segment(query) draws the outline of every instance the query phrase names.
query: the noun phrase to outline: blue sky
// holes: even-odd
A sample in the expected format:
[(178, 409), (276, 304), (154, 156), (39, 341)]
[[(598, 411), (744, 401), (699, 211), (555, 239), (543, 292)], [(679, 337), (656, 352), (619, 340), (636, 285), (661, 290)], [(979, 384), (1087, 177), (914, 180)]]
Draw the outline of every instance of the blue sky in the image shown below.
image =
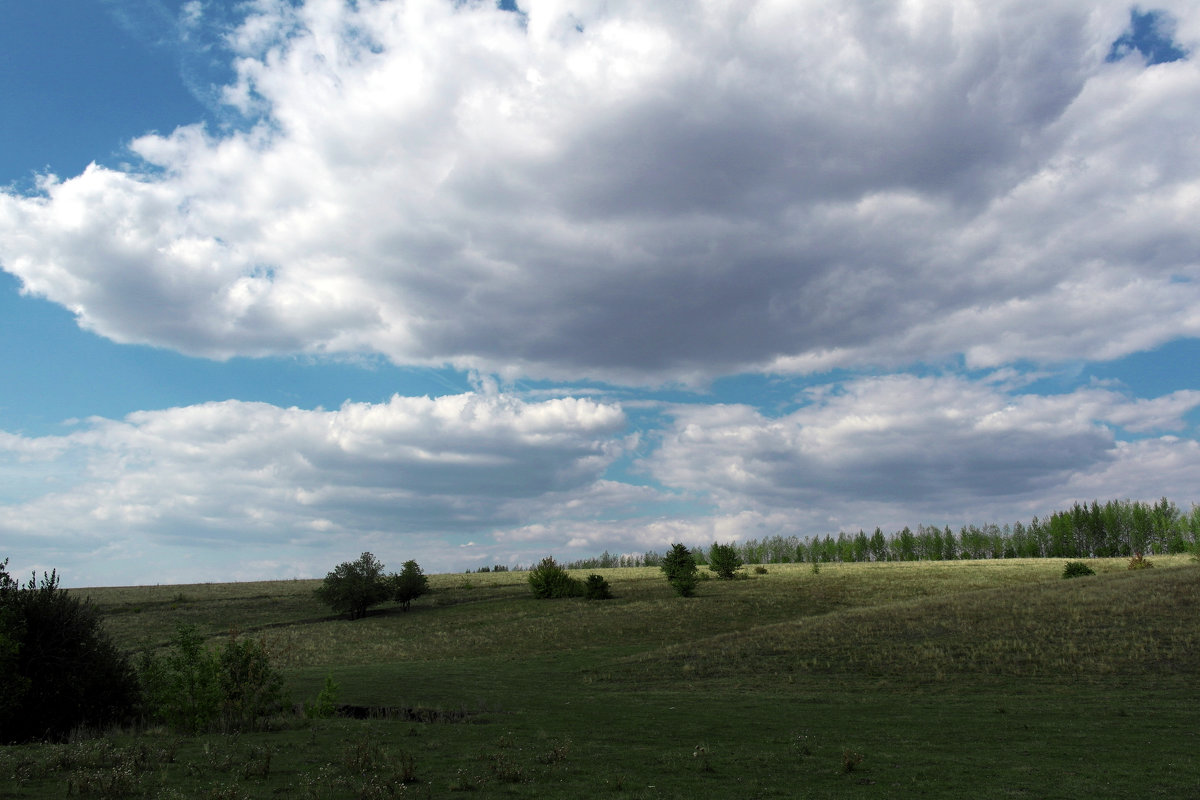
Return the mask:
[(769, 536), (1023, 520), (1092, 498), (1199, 500), (1200, 342), (1200, 152), (1196, 138), (1200, 17), (1194, 4), (1049, 3), (1016, 14), (1005, 4), (917, 3), (882, 14), (871, 4), (703, 2), (671, 15), (637, 2), (527, 3), (519, 14), (484, 3), (170, 0), (0, 1), (0, 522), (0, 553), (17, 573), (57, 568), (69, 586), (317, 576), (366, 549), (393, 565), (413, 557), (433, 571)]

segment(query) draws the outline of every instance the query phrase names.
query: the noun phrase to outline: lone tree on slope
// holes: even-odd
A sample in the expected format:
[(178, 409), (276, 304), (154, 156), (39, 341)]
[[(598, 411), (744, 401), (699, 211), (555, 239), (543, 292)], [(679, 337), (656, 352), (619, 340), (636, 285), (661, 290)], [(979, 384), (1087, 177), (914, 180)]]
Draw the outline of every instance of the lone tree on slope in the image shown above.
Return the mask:
[(349, 613), (352, 620), (365, 616), (368, 608), (388, 600), (393, 594), (383, 573), (383, 565), (369, 552), (365, 552), (355, 561), (341, 563), (327, 574), (321, 587), (316, 590), (316, 595), (338, 613)]
[(410, 560), (405, 562), (400, 573), (389, 576), (388, 581), (392, 599), (400, 603), (405, 612), (409, 609), (410, 602), (428, 591), (428, 580), (415, 560)]
[(671, 550), (664, 556), (661, 567), (666, 576), (668, 581), (679, 596), (686, 597), (694, 596), (697, 579), (697, 566), (694, 556), (684, 544), (672, 544)]

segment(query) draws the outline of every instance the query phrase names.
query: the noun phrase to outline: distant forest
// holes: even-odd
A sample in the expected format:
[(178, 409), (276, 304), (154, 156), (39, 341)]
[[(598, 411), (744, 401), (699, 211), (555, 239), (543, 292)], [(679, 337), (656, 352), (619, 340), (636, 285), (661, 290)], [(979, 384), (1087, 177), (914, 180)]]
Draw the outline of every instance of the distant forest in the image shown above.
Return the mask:
[[(878, 527), (870, 534), (863, 531), (818, 537), (777, 536), (733, 543), (746, 564), (814, 562), (855, 562), (1022, 558), (1062, 558), (1115, 557), (1188, 552), (1200, 549), (1200, 505), (1194, 505), (1187, 514), (1164, 497), (1155, 504), (1127, 500), (1075, 505), (1069, 510), (1057, 512), (1044, 519), (1035, 518), (1027, 524), (964, 526), (956, 532), (949, 527), (920, 526), (886, 534)], [(662, 555), (653, 551), (642, 554), (614, 555), (610, 553), (565, 564), (572, 569), (661, 565)], [(699, 547), (692, 552), (700, 564), (707, 563), (707, 552)]]

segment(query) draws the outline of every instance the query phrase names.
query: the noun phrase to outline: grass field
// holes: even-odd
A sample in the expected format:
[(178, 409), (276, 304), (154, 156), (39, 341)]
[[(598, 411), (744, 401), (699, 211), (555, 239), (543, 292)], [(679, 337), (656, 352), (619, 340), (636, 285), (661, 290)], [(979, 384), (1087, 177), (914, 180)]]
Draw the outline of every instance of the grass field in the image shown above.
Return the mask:
[(102, 739), (0, 749), (0, 798), (69, 796), (175, 798), (599, 797), (603, 798), (1200, 797), (1200, 700), (1200, 566), (1181, 556), (1155, 558), (1155, 569), (1128, 571), (1124, 560), (1092, 561), (1098, 575), (1063, 581), (1061, 559), (863, 564), (777, 565), (741, 581), (702, 581), (696, 598), (676, 598), (656, 568), (602, 570), (617, 597), (611, 601), (534, 600), (520, 572), (429, 576), (433, 590), (406, 613), (385, 606), (359, 622), (332, 618), (313, 596), (314, 581), (76, 590), (101, 608), (112, 637), (129, 650), (164, 644), (182, 620), (210, 635), (249, 634), (268, 642), (297, 702), (314, 699), (329, 674), (341, 686), (340, 702), (375, 711), (373, 719), (280, 719), (271, 733), (181, 738), (159, 730), (110, 734)]

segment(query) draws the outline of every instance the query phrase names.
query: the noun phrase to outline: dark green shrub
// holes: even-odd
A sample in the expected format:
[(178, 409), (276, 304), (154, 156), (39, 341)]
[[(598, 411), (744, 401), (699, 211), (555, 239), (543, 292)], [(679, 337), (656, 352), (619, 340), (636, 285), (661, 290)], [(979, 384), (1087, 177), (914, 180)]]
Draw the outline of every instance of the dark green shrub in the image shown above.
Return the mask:
[(221, 726), (226, 731), (256, 730), (286, 705), (287, 698), (281, 673), (272, 665), (269, 653), (261, 641), (250, 638), (237, 638), (230, 636), (218, 653), (219, 681), (221, 692)]
[(673, 544), (670, 551), (664, 556), (660, 567), (672, 587), (679, 596), (688, 597), (694, 595), (697, 581), (697, 565), (691, 553), (687, 547), (681, 544)]
[(204, 732), (214, 727), (221, 710), (221, 688), (219, 663), (215, 653), (206, 648), (195, 626), (179, 624), (168, 652), (156, 657), (148, 650), (142, 652), (138, 666), (145, 695), (147, 715), (153, 720), (164, 723), (174, 730), (190, 734)]
[(1155, 565), (1150, 561), (1145, 559), (1142, 553), (1138, 552), (1132, 557), (1128, 563), (1128, 570), (1137, 570), (1151, 568)]
[(321, 587), (316, 590), (316, 595), (338, 613), (349, 613), (351, 621), (365, 616), (369, 607), (386, 601), (393, 594), (383, 573), (383, 565), (369, 552), (364, 552), (355, 562), (344, 562), (328, 573)]
[(611, 588), (608, 582), (603, 576), (596, 574), (590, 574), (586, 580), (585, 585), (585, 595), (588, 600), (603, 600), (612, 598)]
[(182, 733), (195, 734), (220, 729), (226, 732), (258, 729), (287, 702), (281, 674), (273, 667), (265, 647), (256, 640), (230, 637), (221, 648), (209, 649), (194, 626), (180, 624), (169, 650), (162, 657), (143, 651), (139, 665), (148, 716)]
[(23, 626), (12, 600), (18, 587), (6, 571), (7, 559), (0, 566), (0, 745), (7, 741), (9, 721), (19, 708), (29, 686), (29, 679), (22, 674), (19, 666), (18, 655), (23, 634)]
[(392, 599), (401, 604), (404, 611), (408, 611), (411, 601), (427, 593), (428, 589), (428, 580), (416, 561), (410, 560), (405, 562), (400, 573), (389, 576), (387, 580)]
[(582, 596), (585, 587), (578, 581), (574, 579), (551, 557), (546, 557), (535, 567), (529, 572), (528, 579), (533, 595), (537, 598), (542, 599)]
[(101, 728), (133, 721), (140, 700), (136, 675), (128, 659), (113, 644), (101, 628), (99, 613), (89, 604), (59, 589), (56, 571), (44, 575), (40, 583), (33, 577), (22, 587), (0, 567), (0, 673), (4, 680), (0, 693), (0, 743), (65, 739), (75, 730), (85, 727)]
[(1073, 578), (1090, 575), (1094, 575), (1095, 571), (1085, 563), (1081, 561), (1072, 561), (1065, 564), (1062, 574), (1063, 579)]
[(708, 568), (717, 575), (720, 580), (731, 580), (735, 578), (739, 569), (743, 566), (743, 562), (734, 545), (723, 545), (715, 543), (711, 547), (708, 559)]

